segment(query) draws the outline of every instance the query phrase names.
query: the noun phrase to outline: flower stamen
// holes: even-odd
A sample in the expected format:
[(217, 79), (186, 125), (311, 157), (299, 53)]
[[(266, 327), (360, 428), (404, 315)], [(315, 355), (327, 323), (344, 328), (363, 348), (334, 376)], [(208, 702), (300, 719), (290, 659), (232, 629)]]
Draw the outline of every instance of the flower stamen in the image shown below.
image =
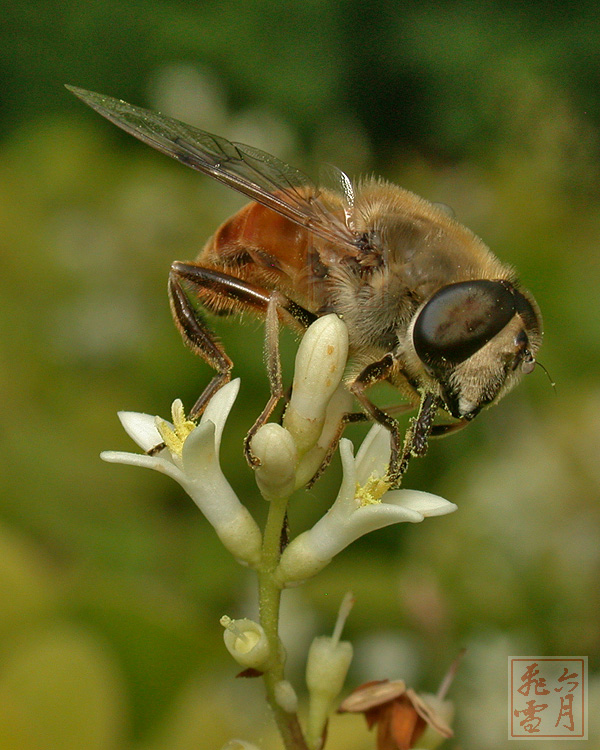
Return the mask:
[(356, 489), (355, 496), (361, 507), (378, 504), (381, 503), (382, 498), (390, 488), (391, 484), (373, 472), (364, 485), (356, 484)]
[(182, 454), (183, 446), (187, 438), (197, 426), (195, 422), (186, 418), (184, 409), (181, 399), (176, 399), (172, 405), (172, 411), (173, 427), (167, 422), (160, 417), (156, 417), (156, 427), (164, 443), (173, 456), (181, 458)]

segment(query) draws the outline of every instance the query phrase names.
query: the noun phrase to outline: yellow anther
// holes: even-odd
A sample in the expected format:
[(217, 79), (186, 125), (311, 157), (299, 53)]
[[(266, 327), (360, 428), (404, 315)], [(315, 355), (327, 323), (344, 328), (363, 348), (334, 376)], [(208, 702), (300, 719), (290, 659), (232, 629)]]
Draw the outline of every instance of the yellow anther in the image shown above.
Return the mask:
[(172, 410), (173, 428), (165, 421), (160, 418), (156, 417), (156, 426), (164, 443), (172, 454), (181, 457), (184, 442), (197, 425), (192, 421), (186, 418), (183, 405), (180, 399), (176, 399), (172, 405)]
[(176, 399), (172, 405), (172, 414), (173, 422), (176, 434), (180, 437), (183, 442), (195, 428), (197, 426), (195, 422), (186, 418), (182, 402), (180, 399)]
[(361, 506), (365, 506), (380, 503), (383, 496), (390, 488), (391, 485), (384, 479), (374, 474), (373, 473), (362, 487), (357, 483), (356, 490), (356, 496)]

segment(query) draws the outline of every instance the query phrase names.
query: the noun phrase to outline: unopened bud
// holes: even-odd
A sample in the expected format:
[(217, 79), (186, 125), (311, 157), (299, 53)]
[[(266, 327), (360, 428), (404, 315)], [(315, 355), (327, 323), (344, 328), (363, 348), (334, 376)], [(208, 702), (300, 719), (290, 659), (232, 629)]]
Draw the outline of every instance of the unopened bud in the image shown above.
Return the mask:
[(310, 696), (307, 726), (307, 737), (311, 747), (320, 748), (324, 731), (335, 700), (341, 692), (353, 655), (353, 648), (351, 642), (339, 640), (345, 620), (354, 602), (352, 594), (348, 593), (342, 602), (333, 636), (321, 636), (314, 639), (309, 650), (306, 672), (306, 681)]
[(288, 497), (295, 488), (295, 472), (297, 453), (293, 437), (286, 429), (275, 423), (267, 423), (261, 427), (253, 438), (251, 446), (253, 454), (260, 460), (260, 465), (256, 467), (255, 473), (257, 485), (266, 500)]
[(260, 670), (264, 668), (269, 660), (270, 652), (268, 641), (263, 629), (259, 624), (249, 619), (234, 620), (224, 615), (219, 622), (225, 627), (224, 636), (225, 646), (233, 657), (240, 665)]
[(317, 319), (308, 329), (301, 342), (296, 358), (292, 395), (282, 423), (293, 434), (300, 457), (315, 444), (321, 433), (329, 400), (340, 383), (343, 376), (348, 355), (348, 331), (342, 320), (336, 314), (330, 314)]
[(322, 466), (327, 454), (332, 452), (332, 447), (341, 433), (343, 416), (352, 411), (353, 397), (342, 382), (332, 396), (327, 407), (322, 431), (315, 445), (305, 453), (298, 464), (296, 472), (296, 488), (304, 486), (312, 479)]
[(281, 680), (276, 684), (274, 689), (276, 702), (282, 709), (288, 713), (296, 713), (298, 709), (298, 699), (295, 690), (289, 681), (285, 680)]

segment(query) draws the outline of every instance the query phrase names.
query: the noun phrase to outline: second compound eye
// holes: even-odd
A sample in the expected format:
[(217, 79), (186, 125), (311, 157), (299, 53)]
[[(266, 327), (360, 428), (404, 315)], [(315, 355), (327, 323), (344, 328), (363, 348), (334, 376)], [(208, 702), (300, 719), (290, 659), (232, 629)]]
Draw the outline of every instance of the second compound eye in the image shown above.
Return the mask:
[(516, 312), (511, 283), (503, 281), (475, 280), (448, 285), (436, 292), (419, 314), (413, 329), (413, 341), (417, 355), (426, 364), (433, 367), (452, 366), (464, 361), (481, 348), (506, 326)]

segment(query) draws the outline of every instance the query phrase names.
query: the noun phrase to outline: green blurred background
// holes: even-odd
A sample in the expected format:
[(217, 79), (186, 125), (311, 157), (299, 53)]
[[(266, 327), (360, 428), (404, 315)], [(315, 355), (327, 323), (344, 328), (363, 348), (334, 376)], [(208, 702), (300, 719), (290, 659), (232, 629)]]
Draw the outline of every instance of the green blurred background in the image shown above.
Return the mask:
[[(0, 498), (0, 750), (213, 750), (234, 735), (258, 742), (264, 750), (278, 747), (257, 681), (233, 680), (236, 669), (223, 648), (218, 617), (254, 614), (254, 578), (228, 558), (194, 505), (172, 481), (154, 473), (100, 462), (101, 449), (134, 449), (115, 417), (119, 408), (167, 415), (173, 397), (190, 406), (212, 373), (184, 348), (170, 318), (165, 284), (170, 261), (192, 259), (218, 223), (244, 203), (242, 198), (132, 140), (83, 106), (63, 88), (64, 82), (127, 99), (228, 137), (262, 147), (316, 176), (320, 162), (334, 163), (352, 175), (376, 172), (432, 200), (446, 203), (505, 260), (515, 265), (544, 312), (546, 335), (540, 358), (557, 384), (555, 393), (539, 367), (513, 394), (463, 432), (432, 445), (427, 457), (412, 464), (406, 485), (442, 494), (460, 506), (451, 516), (376, 532), (339, 556), (317, 579), (284, 595), (284, 628), (291, 678), (300, 690), (304, 654), (311, 637), (331, 629), (339, 602), (349, 587), (358, 597), (347, 630), (357, 649), (349, 685), (375, 678), (402, 677), (418, 689), (433, 690), (460, 647), (469, 649), (452, 691), (457, 708), (455, 749), (507, 748), (506, 672), (508, 655), (590, 656), (590, 747), (600, 747), (599, 705), (600, 519), (599, 257), (600, 239), (600, 24), (597, 2), (541, 2), (526, 5), (508, 0), (403, 3), (320, 0), (213, 2), (121, 0), (0, 3), (0, 223), (2, 339), (1, 349), (3, 491)], [(241, 455), (241, 440), (267, 398), (260, 323), (217, 325), (242, 379), (242, 391), (224, 439), (223, 458), (231, 481), (259, 519), (266, 514)], [(296, 532), (324, 513), (339, 480), (338, 463), (312, 491), (298, 493), (290, 518)], [(331, 730), (331, 749), (362, 750), (373, 745), (360, 718), (340, 717)], [(295, 342), (285, 334), (284, 365), (289, 379)]]

